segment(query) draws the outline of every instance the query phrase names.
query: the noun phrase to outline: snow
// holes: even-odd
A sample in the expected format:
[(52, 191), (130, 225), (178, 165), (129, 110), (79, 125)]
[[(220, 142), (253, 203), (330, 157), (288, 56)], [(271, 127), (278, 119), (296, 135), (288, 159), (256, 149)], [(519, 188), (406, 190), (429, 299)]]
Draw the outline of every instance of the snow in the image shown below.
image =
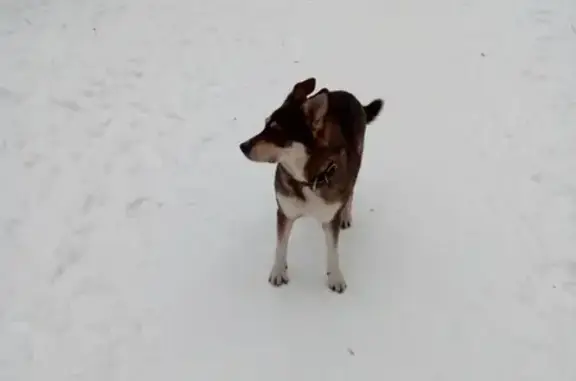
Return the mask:
[[(571, 381), (576, 380), (576, 5), (573, 0), (393, 0), (341, 2), (325, 0), (162, 0), (3, 0), (0, 5), (0, 278), (0, 381), (56, 380), (432, 380), (449, 381), (520, 380)], [(343, 295), (332, 294), (325, 285), (324, 242), (321, 228), (310, 219), (297, 222), (288, 248), (291, 284), (276, 290), (266, 282), (274, 258), (275, 218), (271, 166), (247, 162), (237, 144), (262, 128), (264, 120), (296, 81), (315, 75), (319, 87), (350, 89), (365, 103), (379, 96), (387, 100), (382, 116), (368, 128), (364, 162), (355, 198), (353, 227), (341, 235), (341, 265), (349, 287)]]

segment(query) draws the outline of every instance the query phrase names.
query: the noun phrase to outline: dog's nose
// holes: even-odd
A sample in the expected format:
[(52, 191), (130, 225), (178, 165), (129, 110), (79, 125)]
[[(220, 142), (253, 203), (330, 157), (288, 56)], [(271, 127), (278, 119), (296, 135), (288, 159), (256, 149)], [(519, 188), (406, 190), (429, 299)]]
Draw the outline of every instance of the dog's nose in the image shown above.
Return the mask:
[(247, 142), (243, 142), (245, 143), (241, 143), (239, 147), (240, 147), (240, 149), (243, 153), (244, 155), (248, 156), (248, 154), (250, 150), (250, 144)]

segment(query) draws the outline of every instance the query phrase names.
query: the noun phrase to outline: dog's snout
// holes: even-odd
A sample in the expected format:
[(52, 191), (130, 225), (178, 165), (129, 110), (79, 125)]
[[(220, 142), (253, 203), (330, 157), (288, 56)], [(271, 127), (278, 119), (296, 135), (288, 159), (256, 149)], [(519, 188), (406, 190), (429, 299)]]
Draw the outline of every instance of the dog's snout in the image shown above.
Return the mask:
[(248, 156), (248, 155), (250, 151), (250, 146), (249, 142), (244, 142), (239, 145), (240, 149), (244, 155)]

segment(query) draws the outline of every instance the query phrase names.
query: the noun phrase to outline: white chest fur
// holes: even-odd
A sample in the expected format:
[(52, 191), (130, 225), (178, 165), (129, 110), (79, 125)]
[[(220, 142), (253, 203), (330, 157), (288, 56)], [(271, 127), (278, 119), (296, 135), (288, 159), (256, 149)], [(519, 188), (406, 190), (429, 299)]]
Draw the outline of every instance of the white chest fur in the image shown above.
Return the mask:
[(304, 188), (303, 191), (305, 197), (305, 201), (295, 197), (290, 197), (277, 193), (276, 196), (281, 209), (288, 218), (293, 219), (304, 216), (312, 217), (323, 223), (331, 221), (336, 213), (342, 205), (340, 202), (329, 204), (319, 197), (309, 188)]

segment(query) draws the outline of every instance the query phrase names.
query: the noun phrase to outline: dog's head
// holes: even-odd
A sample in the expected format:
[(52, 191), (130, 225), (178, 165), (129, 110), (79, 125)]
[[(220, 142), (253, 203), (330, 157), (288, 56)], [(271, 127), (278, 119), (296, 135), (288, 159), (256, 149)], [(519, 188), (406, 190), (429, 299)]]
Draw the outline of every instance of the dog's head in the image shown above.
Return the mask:
[(295, 85), (281, 106), (274, 111), (266, 120), (264, 128), (260, 133), (240, 144), (240, 149), (248, 159), (257, 162), (279, 163), (306, 160), (310, 151), (315, 145), (315, 126), (320, 123), (320, 116), (325, 115), (327, 104), (327, 90), (323, 89), (311, 98), (307, 98), (314, 90), (316, 83), (315, 78), (309, 78)]

